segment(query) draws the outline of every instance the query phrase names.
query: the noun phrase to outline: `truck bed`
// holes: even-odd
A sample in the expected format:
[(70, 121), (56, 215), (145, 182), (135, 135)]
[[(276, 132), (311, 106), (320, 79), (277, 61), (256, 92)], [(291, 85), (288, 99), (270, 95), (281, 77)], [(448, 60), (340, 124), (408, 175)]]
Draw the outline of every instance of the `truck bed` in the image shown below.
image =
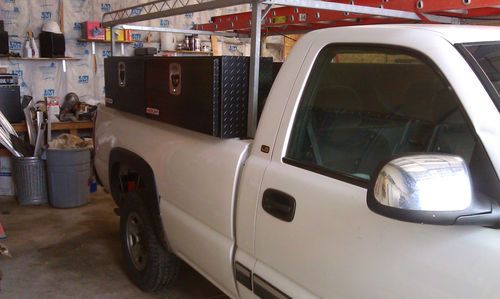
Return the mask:
[[(164, 228), (174, 252), (189, 263), (204, 255), (202, 264), (191, 263), (201, 272), (217, 270), (220, 280), (213, 283), (224, 289), (223, 282), (232, 281), (232, 270), (229, 262), (234, 242), (234, 209), (237, 184), (243, 164), (249, 152), (252, 140), (223, 139), (147, 119), (100, 105), (96, 123), (96, 150), (95, 165), (97, 173), (106, 188), (110, 188), (108, 169), (108, 163), (111, 149), (118, 148), (129, 150), (139, 156), (150, 165), (154, 173)], [(194, 244), (213, 245), (217, 250), (206, 251), (202, 246), (191, 246)], [(203, 240), (195, 239), (201, 235), (193, 232), (200, 229), (204, 230)], [(172, 215), (183, 216), (173, 222)]]

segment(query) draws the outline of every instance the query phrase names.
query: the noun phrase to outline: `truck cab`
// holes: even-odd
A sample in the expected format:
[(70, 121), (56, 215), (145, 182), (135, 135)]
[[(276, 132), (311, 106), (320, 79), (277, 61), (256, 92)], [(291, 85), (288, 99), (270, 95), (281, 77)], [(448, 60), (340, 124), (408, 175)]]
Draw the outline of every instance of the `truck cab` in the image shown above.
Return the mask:
[[(248, 213), (254, 206), (256, 217), (236, 227), (255, 227), (255, 236), (248, 230), (237, 230), (238, 249), (255, 258), (253, 274), (291, 296), (303, 298), (310, 296), (337, 298), (348, 297), (464, 297), (496, 294), (498, 290), (487, 271), (500, 268), (494, 260), (499, 249), (498, 230), (480, 226), (442, 226), (422, 223), (424, 218), (400, 221), (374, 213), (367, 207), (366, 198), (379, 166), (392, 157), (409, 153), (445, 153), (462, 157), (469, 168), (474, 194), (489, 197), (498, 204), (499, 197), (499, 165), (498, 149), (500, 138), (498, 94), (489, 88), (491, 83), (481, 79), (471, 58), (474, 54), (476, 62), (498, 57), (498, 42), (492, 42), (500, 31), (484, 27), (384, 25), (320, 30), (305, 36), (284, 65), (273, 87), (246, 167), (251, 168), (254, 162), (265, 168), (257, 204), (239, 202), (237, 216)], [(294, 199), (294, 218), (290, 221), (284, 221), (270, 214), (263, 205), (266, 193), (279, 191)], [(272, 146), (271, 155), (262, 155), (261, 145)], [(438, 192), (446, 186), (435, 185), (432, 192)], [(493, 73), (493, 65), (482, 66), (491, 68), (484, 72)], [(239, 197), (243, 202), (245, 197), (241, 192)], [(276, 126), (275, 119), (282, 119)]]

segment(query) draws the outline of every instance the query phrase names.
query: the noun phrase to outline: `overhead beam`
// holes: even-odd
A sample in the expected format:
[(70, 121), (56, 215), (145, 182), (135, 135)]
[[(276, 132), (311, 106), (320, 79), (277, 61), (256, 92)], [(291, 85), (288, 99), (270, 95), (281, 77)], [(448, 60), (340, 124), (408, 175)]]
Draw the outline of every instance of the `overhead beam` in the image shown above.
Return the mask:
[(417, 13), (413, 12), (375, 7), (341, 3), (312, 0), (267, 0), (262, 3), (267, 4), (271, 4), (298, 7), (317, 9), (337, 11), (352, 13), (371, 15), (376, 16), (380, 16), (413, 20), (422, 20)]
[(129, 7), (105, 13), (102, 18), (102, 23), (103, 27), (109, 27), (148, 20), (173, 16), (221, 8), (252, 3), (252, 0), (215, 0), (189, 5), (175, 7), (175, 5), (182, 5), (182, 1), (166, 0), (160, 0)]
[(262, 29), (263, 35), (267, 36), (278, 35), (300, 34), (304, 34), (313, 30), (328, 28), (337, 27), (344, 27), (365, 25), (384, 24), (395, 24), (408, 23), (407, 21), (400, 19), (389, 19), (385, 20), (377, 18), (364, 18), (354, 21), (335, 21), (331, 23), (327, 24), (309, 24), (306, 26), (289, 25), (282, 27), (276, 27), (272, 28), (268, 27)]
[(162, 32), (178, 33), (180, 34), (213, 35), (227, 37), (249, 37), (246, 35), (229, 32), (214, 32), (201, 30), (181, 29), (162, 27), (143, 26), (137, 25), (119, 25), (115, 28), (120, 29), (139, 31)]

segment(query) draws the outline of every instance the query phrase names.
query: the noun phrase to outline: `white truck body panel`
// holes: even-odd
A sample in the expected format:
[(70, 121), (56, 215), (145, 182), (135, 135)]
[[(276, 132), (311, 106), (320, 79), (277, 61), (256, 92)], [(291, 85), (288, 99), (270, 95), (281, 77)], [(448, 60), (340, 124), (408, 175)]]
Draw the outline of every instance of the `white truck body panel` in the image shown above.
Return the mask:
[[(293, 52), (287, 62), (302, 65), (289, 99), (275, 145), (272, 162), (266, 172), (261, 188), (260, 201), (263, 191), (269, 188), (284, 190), (297, 200), (297, 211), (293, 222), (289, 223), (278, 220), (263, 210), (260, 202), (257, 207), (255, 253), (258, 261), (255, 272), (285, 293), (298, 294), (297, 285), (305, 292), (309, 291), (319, 298), (470, 298), (490, 298), (500, 296), (494, 273), (500, 269), (500, 262), (498, 258), (500, 231), (479, 227), (444, 227), (407, 223), (391, 220), (372, 213), (366, 206), (366, 189), (304, 170), (282, 162), (301, 95), (317, 54), (325, 46), (332, 43), (377, 44), (392, 45), (416, 50), (431, 58), (442, 71), (456, 92), (483, 142), (498, 173), (500, 169), (500, 120), (498, 111), (482, 85), (463, 58), (439, 32), (419, 29), (411, 26), (375, 26), (362, 28), (356, 27), (319, 30), (305, 36), (300, 42), (312, 45), (303, 60), (304, 53)], [(500, 37), (500, 29), (488, 30), (489, 38)], [(411, 260), (411, 269), (404, 267)], [(260, 144), (257, 135), (256, 148)], [(464, 41), (468, 36), (461, 36)]]
[(289, 194), (297, 200), (296, 216), (291, 224), (280, 221), (259, 209), (257, 218), (256, 245), (257, 265), (254, 272), (287, 294), (297, 294), (298, 285), (302, 292), (309, 291), (320, 298), (497, 298), (500, 293), (494, 274), (500, 267), (497, 257), (500, 247), (498, 230), (479, 227), (453, 226), (448, 227), (406, 223), (381, 217), (368, 210), (365, 203), (366, 189), (354, 188), (350, 184), (317, 174), (303, 177), (307, 171), (287, 165), (274, 164), (266, 172), (263, 189), (288, 187)]
[(363, 26), (357, 27), (363, 29), (363, 27), (373, 27), (367, 30), (377, 30), (385, 28), (390, 30), (395, 29), (407, 29), (408, 34), (406, 34), (408, 39), (412, 39), (415, 31), (432, 31), (434, 34), (439, 35), (444, 39), (448, 41), (452, 44), (494, 41), (500, 41), (499, 28), (495, 26), (459, 25), (461, 26), (439, 24), (435, 25), (429, 24), (402, 24), (400, 25), (385, 25)]
[[(112, 148), (124, 148), (142, 157), (145, 161), (149, 161), (156, 178), (163, 178), (156, 181), (163, 219), (164, 229), (169, 239), (169, 243), (175, 253), (185, 258), (185, 260), (210, 277), (216, 277), (212, 282), (230, 294), (235, 292), (232, 267), (228, 262), (233, 254), (234, 234), (233, 214), (238, 180), (241, 166), (248, 153), (250, 142), (236, 139), (224, 140), (150, 120), (104, 107), (100, 107), (99, 117), (106, 120), (97, 123), (96, 131), (99, 136), (96, 141), (96, 149), (97, 153), (95, 165), (100, 177), (107, 178), (107, 162)], [(104, 184), (109, 189), (109, 181), (105, 179)], [(113, 121), (120, 118), (119, 122)]]
[[(271, 160), (275, 144), (278, 131), (284, 112), (283, 108), (288, 101), (289, 96), (292, 91), (291, 87), (295, 81), (302, 64), (302, 58), (311, 46), (307, 43), (298, 43), (294, 48), (293, 53), (298, 53), (294, 64), (291, 62), (283, 64), (268, 97), (271, 101), (267, 101), (262, 114), (256, 134), (255, 142), (248, 160), (246, 160), (239, 190), (236, 217), (237, 229), (236, 233), (238, 242), (238, 249), (243, 251), (253, 256), (254, 248), (255, 211), (264, 172)], [(260, 150), (263, 145), (270, 147), (270, 153), (265, 153)], [(254, 265), (247, 264), (250, 268)]]

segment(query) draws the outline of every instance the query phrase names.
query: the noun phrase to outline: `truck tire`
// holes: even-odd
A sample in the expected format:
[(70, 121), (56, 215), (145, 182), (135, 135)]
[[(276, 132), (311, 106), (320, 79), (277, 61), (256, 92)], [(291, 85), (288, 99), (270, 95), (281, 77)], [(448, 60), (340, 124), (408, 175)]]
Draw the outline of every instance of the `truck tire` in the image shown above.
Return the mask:
[(155, 292), (167, 287), (171, 286), (177, 277), (179, 269), (177, 257), (161, 244), (154, 232), (153, 224), (138, 192), (130, 192), (123, 196), (123, 202), (120, 210), (120, 235), (122, 252), (125, 262), (126, 271), (130, 279), (142, 290), (146, 292)]

